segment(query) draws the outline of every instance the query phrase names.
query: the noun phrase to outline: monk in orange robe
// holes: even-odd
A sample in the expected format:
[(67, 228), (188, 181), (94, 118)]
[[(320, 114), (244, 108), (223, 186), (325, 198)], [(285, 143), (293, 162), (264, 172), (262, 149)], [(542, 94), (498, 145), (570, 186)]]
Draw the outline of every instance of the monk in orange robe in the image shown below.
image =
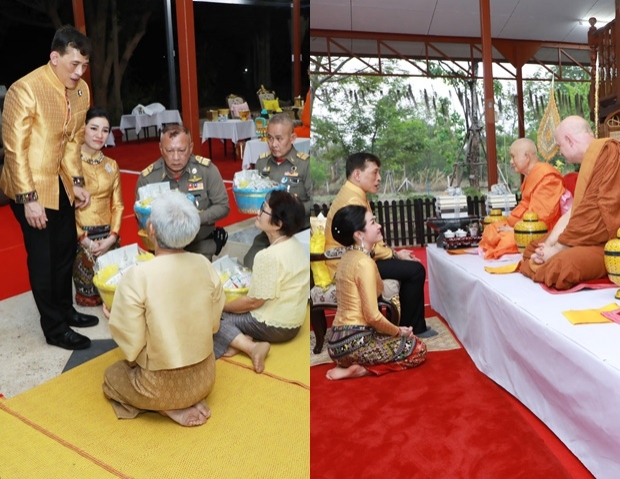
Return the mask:
[(583, 118), (572, 116), (562, 121), (555, 131), (554, 136), (562, 154), (569, 163), (581, 163), (572, 208), (562, 216), (552, 231), (545, 237), (531, 243), (524, 253), (524, 259), (521, 265), (521, 272), (535, 281), (560, 290), (568, 289), (582, 282), (606, 277), (607, 273), (604, 262), (604, 247), (606, 242), (615, 237), (620, 223), (620, 142), (609, 138), (595, 139), (589, 124)]
[(486, 226), (479, 246), (484, 252), (485, 259), (495, 259), (507, 254), (518, 252), (514, 234), (514, 227), (516, 223), (522, 220), (525, 213), (531, 211), (537, 214), (539, 220), (545, 222), (549, 231), (554, 227), (561, 215), (560, 201), (566, 190), (563, 178), (559, 171), (554, 167), (546, 163), (539, 162), (535, 143), (531, 139), (522, 138), (514, 141), (510, 148), (510, 163), (514, 171), (525, 176), (524, 180), (521, 186), (522, 198), (518, 205), (512, 210), (506, 221), (499, 221)]

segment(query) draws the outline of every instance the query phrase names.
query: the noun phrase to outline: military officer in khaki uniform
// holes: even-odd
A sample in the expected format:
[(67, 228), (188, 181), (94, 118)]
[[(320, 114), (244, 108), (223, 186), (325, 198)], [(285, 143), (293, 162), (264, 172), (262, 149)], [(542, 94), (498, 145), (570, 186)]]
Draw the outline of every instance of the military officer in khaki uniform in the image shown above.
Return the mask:
[[(285, 186), (288, 191), (298, 197), (304, 205), (306, 216), (303, 229), (309, 228), (310, 222), (310, 212), (312, 204), (312, 181), (310, 175), (310, 156), (294, 149), (293, 144), (296, 138), (293, 121), (287, 114), (281, 113), (273, 116), (268, 122), (267, 135), (270, 152), (260, 155), (256, 163), (255, 168), (262, 177), (271, 179)], [(269, 246), (269, 241), (265, 233), (260, 233), (255, 238), (252, 245), (244, 258), (244, 265), (252, 269), (255, 254), (259, 251)]]
[(201, 221), (201, 227), (196, 237), (185, 249), (189, 251), (202, 254), (211, 260), (217, 247), (214, 237), (215, 223), (228, 215), (230, 210), (228, 195), (218, 168), (209, 159), (192, 155), (193, 144), (189, 130), (180, 124), (167, 124), (162, 131), (160, 138), (160, 149), (162, 157), (142, 171), (136, 185), (136, 200), (139, 200), (138, 189), (144, 185), (166, 181), (170, 182), (170, 187), (192, 195), (199, 212)]

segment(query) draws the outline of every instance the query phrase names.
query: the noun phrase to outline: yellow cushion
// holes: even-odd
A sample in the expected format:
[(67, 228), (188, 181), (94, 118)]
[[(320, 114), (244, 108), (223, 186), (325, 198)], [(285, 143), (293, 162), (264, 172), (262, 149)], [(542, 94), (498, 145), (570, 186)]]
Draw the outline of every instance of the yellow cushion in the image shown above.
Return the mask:
[[(331, 277), (324, 261), (311, 261), (310, 265), (314, 280), (315, 285), (325, 289), (331, 284)], [(325, 244), (325, 236), (322, 228), (320, 228), (312, 234), (310, 241), (310, 252), (315, 253), (323, 253)]]
[(268, 110), (269, 111), (276, 111), (280, 109), (279, 103), (279, 99), (276, 99), (272, 100), (265, 100), (263, 101), (264, 109)]

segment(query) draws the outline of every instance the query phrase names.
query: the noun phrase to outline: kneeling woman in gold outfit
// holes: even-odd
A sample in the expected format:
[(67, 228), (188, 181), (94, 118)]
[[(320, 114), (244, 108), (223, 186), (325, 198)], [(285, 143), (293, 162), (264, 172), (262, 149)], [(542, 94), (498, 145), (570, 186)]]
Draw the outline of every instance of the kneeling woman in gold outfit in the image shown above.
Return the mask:
[(77, 252), (73, 270), (73, 279), (76, 290), (76, 304), (83, 306), (96, 306), (101, 304), (101, 299), (93, 283), (93, 267), (97, 257), (119, 246), (119, 234), (124, 206), (122, 197), (119, 167), (114, 160), (105, 156), (102, 150), (110, 133), (110, 121), (107, 113), (103, 108), (91, 107), (86, 114), (85, 140), (81, 148), (82, 167), (86, 190), (91, 194), (91, 204), (83, 209), (76, 209), (76, 222), (78, 238)]
[(426, 357), (426, 345), (412, 333), (412, 327), (398, 327), (386, 319), (379, 310), (377, 299), (383, 289), (383, 284), (374, 260), (369, 256), (375, 244), (383, 240), (381, 225), (377, 223), (372, 213), (362, 206), (352, 205), (341, 209), (335, 214), (332, 224), (332, 233), (335, 240), (348, 248), (338, 265), (335, 277), (338, 307), (327, 346), (329, 355), (337, 366), (327, 372), (327, 378), (332, 380), (384, 374), (416, 367), (423, 363)]

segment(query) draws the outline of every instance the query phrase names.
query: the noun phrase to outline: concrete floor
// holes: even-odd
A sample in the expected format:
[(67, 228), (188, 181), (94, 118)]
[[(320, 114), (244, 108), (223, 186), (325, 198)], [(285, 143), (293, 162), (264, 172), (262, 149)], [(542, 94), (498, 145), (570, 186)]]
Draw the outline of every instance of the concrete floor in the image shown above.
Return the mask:
[[(0, 334), (3, 346), (0, 350), (0, 393), (6, 397), (12, 397), (47, 381), (66, 371), (115, 347), (105, 318), (100, 307), (87, 308), (77, 307), (80, 312), (97, 315), (100, 319), (99, 325), (89, 328), (75, 329), (92, 339), (92, 346), (87, 350), (72, 352), (47, 344), (40, 328), (39, 317), (31, 292), (27, 292), (0, 302)], [(218, 257), (226, 255), (242, 260), (258, 230), (254, 226), (254, 219), (249, 219), (226, 228), (229, 234), (229, 240)]]

